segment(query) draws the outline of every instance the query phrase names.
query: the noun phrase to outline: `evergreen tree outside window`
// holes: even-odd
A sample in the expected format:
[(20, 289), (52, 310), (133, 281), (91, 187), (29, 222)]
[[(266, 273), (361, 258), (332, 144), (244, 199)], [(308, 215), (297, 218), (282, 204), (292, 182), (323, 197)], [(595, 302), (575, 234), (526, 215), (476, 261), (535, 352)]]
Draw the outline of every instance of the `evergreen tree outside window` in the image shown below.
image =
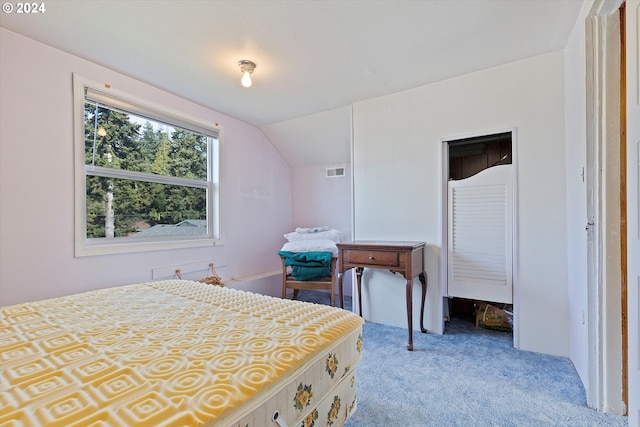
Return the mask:
[(219, 233), (218, 131), (216, 126), (168, 109), (145, 102), (103, 86), (88, 81), (76, 75), (74, 79), (74, 107), (77, 120), (76, 127), (76, 256), (212, 245), (221, 243)]

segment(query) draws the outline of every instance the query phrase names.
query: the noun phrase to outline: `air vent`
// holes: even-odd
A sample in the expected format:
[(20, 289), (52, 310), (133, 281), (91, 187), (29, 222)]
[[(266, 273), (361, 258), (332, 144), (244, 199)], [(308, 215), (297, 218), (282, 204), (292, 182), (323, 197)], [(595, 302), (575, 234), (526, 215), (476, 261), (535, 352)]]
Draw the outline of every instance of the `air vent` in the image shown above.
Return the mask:
[(345, 168), (343, 167), (337, 167), (333, 168), (327, 168), (326, 171), (326, 178), (344, 177), (345, 175)]

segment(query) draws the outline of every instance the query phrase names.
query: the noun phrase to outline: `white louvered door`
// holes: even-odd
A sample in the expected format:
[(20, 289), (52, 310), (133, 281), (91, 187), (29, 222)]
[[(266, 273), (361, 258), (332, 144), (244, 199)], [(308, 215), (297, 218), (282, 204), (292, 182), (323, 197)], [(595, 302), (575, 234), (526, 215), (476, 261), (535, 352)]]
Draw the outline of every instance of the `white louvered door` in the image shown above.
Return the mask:
[(512, 256), (512, 199), (512, 165), (502, 165), (489, 168), (471, 177), (461, 180), (448, 181), (448, 296), (494, 302), (513, 303)]

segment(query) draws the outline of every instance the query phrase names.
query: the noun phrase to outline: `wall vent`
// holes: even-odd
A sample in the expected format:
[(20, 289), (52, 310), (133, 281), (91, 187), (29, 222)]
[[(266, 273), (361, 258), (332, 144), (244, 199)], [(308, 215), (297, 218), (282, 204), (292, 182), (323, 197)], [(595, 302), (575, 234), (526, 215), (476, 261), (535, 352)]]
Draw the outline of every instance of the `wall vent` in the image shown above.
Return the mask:
[(336, 167), (332, 168), (327, 168), (326, 171), (326, 178), (344, 177), (345, 175), (345, 168), (343, 167)]

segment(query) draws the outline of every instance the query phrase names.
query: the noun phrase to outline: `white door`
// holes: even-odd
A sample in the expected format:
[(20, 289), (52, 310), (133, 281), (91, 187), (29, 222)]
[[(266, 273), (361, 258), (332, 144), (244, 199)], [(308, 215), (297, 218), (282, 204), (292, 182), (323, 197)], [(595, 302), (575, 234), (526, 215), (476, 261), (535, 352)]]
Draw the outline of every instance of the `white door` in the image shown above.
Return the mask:
[(470, 178), (448, 181), (448, 275), (447, 288), (448, 296), (513, 304), (512, 255), (512, 199), (512, 165), (502, 165), (488, 168)]

